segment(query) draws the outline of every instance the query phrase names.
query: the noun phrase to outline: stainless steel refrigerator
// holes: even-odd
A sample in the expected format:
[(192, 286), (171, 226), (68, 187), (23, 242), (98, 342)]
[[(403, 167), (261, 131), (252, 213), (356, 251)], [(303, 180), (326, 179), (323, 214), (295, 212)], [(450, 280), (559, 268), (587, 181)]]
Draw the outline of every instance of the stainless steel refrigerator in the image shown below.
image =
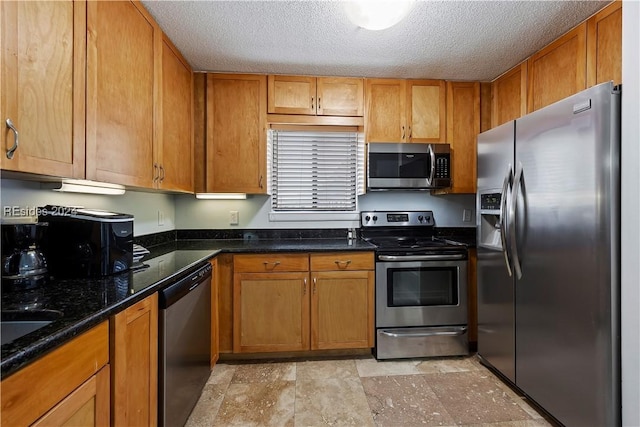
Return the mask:
[(620, 320), (619, 316), (620, 214), (620, 91), (610, 83), (604, 83), (486, 132), (478, 136), (477, 250), (478, 304), (478, 353), (484, 363), (496, 370), (565, 426), (615, 426), (621, 424), (620, 381)]

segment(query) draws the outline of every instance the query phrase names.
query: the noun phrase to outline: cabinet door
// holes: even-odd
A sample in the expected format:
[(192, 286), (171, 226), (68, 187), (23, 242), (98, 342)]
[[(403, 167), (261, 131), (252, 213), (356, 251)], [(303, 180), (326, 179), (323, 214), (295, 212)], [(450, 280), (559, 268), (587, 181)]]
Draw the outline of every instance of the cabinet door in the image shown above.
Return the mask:
[(374, 271), (370, 271), (350, 271), (312, 272), (311, 339), (311, 349), (365, 348), (374, 347)]
[(366, 79), (365, 98), (366, 110), (365, 125), (367, 142), (405, 142), (407, 134), (405, 113), (406, 109), (406, 94), (405, 90), (406, 84), (406, 80), (384, 79)]
[(256, 75), (231, 75), (207, 74), (207, 163), (206, 167), (207, 185), (207, 192), (234, 192), (258, 194), (264, 194), (266, 190), (266, 76)]
[(188, 192), (193, 192), (194, 188), (193, 174), (194, 170), (192, 125), (193, 121), (192, 106), (193, 82), (191, 69), (189, 65), (167, 37), (163, 34), (162, 51), (162, 85), (161, 120), (157, 127), (161, 130), (161, 136), (158, 140), (158, 153), (156, 160), (159, 169), (157, 177), (158, 187), (163, 189)]
[(234, 306), (233, 347), (234, 353), (247, 352), (263, 352), (309, 350), (309, 290), (307, 272), (296, 272), (294, 273), (240, 273), (234, 275), (234, 289), (233, 302)]
[(360, 78), (318, 77), (317, 80), (317, 114), (329, 116), (363, 116), (364, 104), (364, 80)]
[(4, 379), (0, 385), (2, 391), (0, 395), (1, 405), (2, 424), (8, 426), (29, 425), (37, 420), (62, 401), (109, 362), (109, 323), (105, 321), (40, 358)]
[(616, 85), (621, 83), (622, 77), (621, 71), (622, 53), (622, 1), (615, 1), (592, 17), (587, 22), (587, 87), (593, 86), (597, 84), (612, 80)]
[(154, 37), (159, 37), (159, 29), (151, 17), (138, 2), (124, 1), (89, 1), (87, 8), (87, 101), (86, 178), (133, 186), (153, 188), (154, 86), (156, 82), (154, 63)]
[(314, 115), (316, 114), (316, 78), (307, 76), (292, 76), (268, 75), (268, 113)]
[(576, 93), (586, 88), (586, 23), (583, 23), (530, 57), (528, 67), (529, 88), (528, 93), (528, 112), (532, 112)]
[(527, 93), (527, 62), (525, 61), (503, 74), (491, 83), (492, 93), (492, 109), (491, 116), (493, 128), (509, 121), (514, 120), (525, 115), (527, 112), (526, 91)]
[(110, 324), (112, 384), (111, 415), (112, 425), (133, 426), (151, 426), (156, 424), (157, 418), (158, 330), (158, 299), (156, 293), (112, 317)]
[[(86, 3), (82, 1), (20, 2), (3, 1), (0, 6), (1, 56), (1, 94), (0, 109), (3, 122), (1, 164), (2, 169), (64, 177), (84, 178), (85, 140), (85, 101)], [(19, 133), (18, 146), (9, 160), (7, 153), (16, 145), (15, 135), (5, 123), (10, 119)]]
[(74, 391), (46, 414), (33, 424), (34, 427), (69, 426), (108, 426), (110, 418), (109, 411), (109, 365), (108, 364)]
[(438, 80), (407, 80), (407, 104), (409, 107), (407, 111), (408, 137), (408, 142), (446, 142), (446, 85), (444, 81)]
[(452, 185), (448, 192), (453, 193), (476, 193), (476, 139), (480, 129), (480, 84), (476, 82), (447, 82), (447, 139), (451, 145), (451, 161)]

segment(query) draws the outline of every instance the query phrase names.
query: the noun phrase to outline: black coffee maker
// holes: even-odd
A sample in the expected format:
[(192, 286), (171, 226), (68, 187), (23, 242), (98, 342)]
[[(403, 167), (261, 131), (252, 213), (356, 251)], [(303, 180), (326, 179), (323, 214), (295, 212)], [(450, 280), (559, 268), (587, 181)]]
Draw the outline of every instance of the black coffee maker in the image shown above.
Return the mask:
[(1, 228), (2, 240), (2, 287), (12, 289), (32, 289), (43, 285), (49, 280), (49, 274), (47, 262), (41, 248), (41, 244), (46, 234), (48, 223), (23, 223), (21, 224), (2, 224)]

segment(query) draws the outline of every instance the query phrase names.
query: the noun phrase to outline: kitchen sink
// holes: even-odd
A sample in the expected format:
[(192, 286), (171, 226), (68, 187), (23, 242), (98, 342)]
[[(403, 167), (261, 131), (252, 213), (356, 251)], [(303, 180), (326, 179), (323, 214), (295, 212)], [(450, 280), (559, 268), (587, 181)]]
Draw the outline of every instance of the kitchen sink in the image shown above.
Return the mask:
[(2, 311), (0, 321), (0, 346), (8, 343), (37, 330), (51, 323), (63, 315), (62, 311), (52, 310), (17, 310), (13, 311)]

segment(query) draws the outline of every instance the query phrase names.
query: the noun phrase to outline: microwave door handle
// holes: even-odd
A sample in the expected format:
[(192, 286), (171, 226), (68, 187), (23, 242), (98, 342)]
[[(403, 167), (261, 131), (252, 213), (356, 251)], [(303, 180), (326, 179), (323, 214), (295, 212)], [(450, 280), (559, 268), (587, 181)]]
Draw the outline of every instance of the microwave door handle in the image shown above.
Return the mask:
[(428, 147), (430, 155), (431, 163), (431, 167), (429, 181), (429, 185), (433, 185), (434, 181), (436, 165), (436, 162), (435, 153), (432, 145), (430, 144)]

